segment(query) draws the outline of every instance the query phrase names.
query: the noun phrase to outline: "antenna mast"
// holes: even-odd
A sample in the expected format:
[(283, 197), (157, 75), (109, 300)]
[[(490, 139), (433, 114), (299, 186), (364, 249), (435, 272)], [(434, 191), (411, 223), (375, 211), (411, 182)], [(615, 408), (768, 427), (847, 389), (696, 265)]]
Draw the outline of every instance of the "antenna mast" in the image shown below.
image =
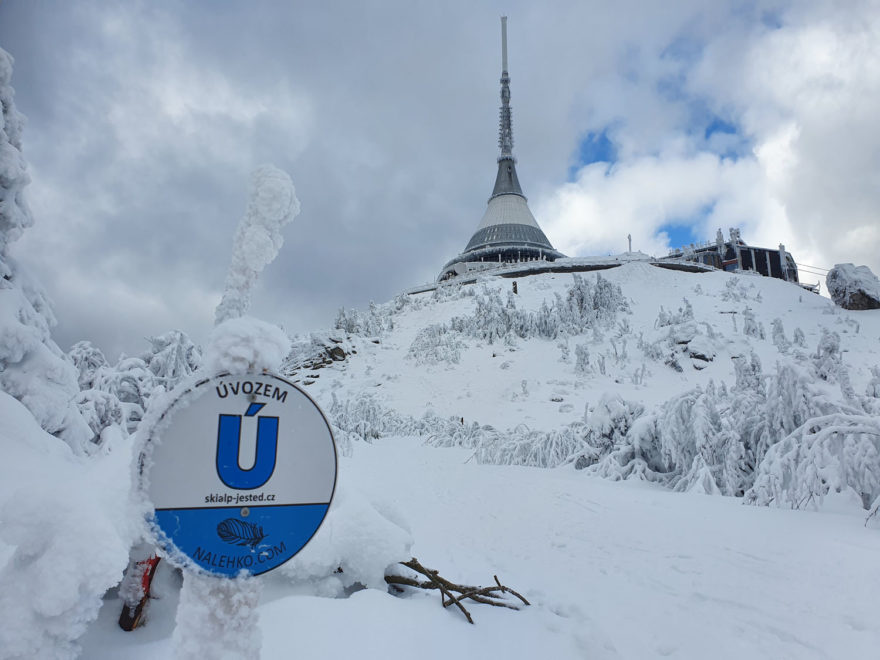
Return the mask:
[(501, 84), (501, 98), (502, 104), (500, 110), (499, 145), (501, 152), (499, 159), (512, 158), (513, 141), (511, 108), (509, 104), (510, 98), (507, 52), (507, 16), (501, 16), (502, 44), (502, 75), (500, 80)]

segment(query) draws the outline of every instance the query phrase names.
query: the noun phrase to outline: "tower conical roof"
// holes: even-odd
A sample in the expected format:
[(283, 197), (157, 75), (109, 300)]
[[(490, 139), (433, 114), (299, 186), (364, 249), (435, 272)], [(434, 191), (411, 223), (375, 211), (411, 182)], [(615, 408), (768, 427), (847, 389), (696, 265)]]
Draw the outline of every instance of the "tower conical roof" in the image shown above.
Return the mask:
[(518, 179), (513, 154), (512, 114), (510, 104), (509, 76), (507, 69), (506, 17), (502, 17), (502, 63), (499, 144), (501, 154), (498, 159), (498, 168), (494, 188), (481, 222), (462, 253), (445, 265), (438, 279), (447, 279), (465, 270), (456, 265), (478, 262), (495, 262), (526, 261), (538, 259), (552, 260), (565, 256), (555, 250), (540, 228), (529, 208)]

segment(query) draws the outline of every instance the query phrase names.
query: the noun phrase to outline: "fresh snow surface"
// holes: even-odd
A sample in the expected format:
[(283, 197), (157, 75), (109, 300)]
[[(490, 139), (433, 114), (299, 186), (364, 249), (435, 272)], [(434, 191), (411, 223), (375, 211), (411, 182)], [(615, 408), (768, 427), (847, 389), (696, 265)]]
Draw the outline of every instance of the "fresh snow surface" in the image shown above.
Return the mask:
[[(358, 591), (343, 600), (291, 594), (291, 586), (269, 573), (260, 614), (263, 637), (262, 659), (348, 657), (445, 659), (453, 648), (457, 657), (550, 658), (766, 658), (771, 659), (872, 658), (880, 646), (880, 626), (875, 617), (880, 534), (863, 526), (863, 517), (849, 513), (816, 513), (744, 506), (737, 499), (668, 492), (640, 482), (609, 482), (569, 470), (475, 465), (466, 449), (432, 449), (406, 438), (390, 438), (357, 448), (354, 458), (343, 460), (341, 477), (356, 484), (367, 500), (385, 503), (409, 521), (415, 543), (411, 553), (449, 579), (475, 584), (491, 584), (493, 574), (533, 603), (519, 612), (482, 605), (468, 605), (476, 625), (470, 626), (457, 611), (442, 609), (437, 593), (416, 593), (403, 599), (374, 588)], [(162, 599), (151, 602), (151, 620), (145, 628), (126, 634), (116, 627), (119, 603), (111, 596), (85, 639), (84, 659), (147, 659), (169, 657), (176, 593), (163, 582)]]
[[(876, 432), (880, 394), (880, 311), (850, 312), (789, 283), (747, 275), (680, 273), (636, 263), (583, 275), (580, 289), (571, 275), (550, 274), (519, 278), (516, 297), (509, 279), (488, 279), (468, 288), (447, 288), (341, 314), (335, 327), (297, 338), (283, 370), (326, 410), (341, 450), (337, 499), (313, 542), (286, 566), (265, 576), (259, 613), (263, 658), (381, 657), (630, 658), (874, 658), (880, 645), (880, 623), (874, 615), (880, 578), (880, 520), (864, 521), (878, 490)], [(66, 658), (126, 562), (125, 541), (133, 541), (125, 498), (130, 472), (115, 463), (128, 458), (120, 436), (91, 457), (74, 457), (62, 442), (23, 422), (28, 411), (7, 396), (0, 400), (0, 431), (16, 439), (14, 459), (0, 464), (0, 608), (16, 617), (0, 624), (5, 639), (36, 651), (18, 652), (0, 643), (0, 658)], [(122, 604), (112, 587), (79, 643), (87, 659), (170, 658), (181, 576), (161, 563), (145, 627), (126, 634), (116, 624)], [(702, 434), (713, 429), (722, 440), (734, 437), (735, 403), (760, 395), (777, 418), (764, 430), (782, 449), (766, 450), (762, 485), (749, 502), (773, 501), (774, 507), (744, 505), (747, 498), (716, 495), (730, 486)], [(454, 608), (442, 609), (438, 593), (389, 594), (381, 578), (385, 569), (414, 556), (452, 581), (489, 586), (496, 576), (533, 603), (519, 612), (467, 602), (476, 625), (470, 626)], [(662, 441), (664, 464), (627, 472), (608, 457), (611, 447)], [(569, 313), (543, 314), (560, 298), (588, 290), (594, 293), (599, 321), (586, 331)], [(497, 332), (501, 307), (537, 321), (520, 335)], [(25, 581), (42, 575), (41, 550), (49, 543), (62, 568), (28, 591)], [(605, 457), (588, 455), (582, 430), (607, 431)], [(15, 465), (26, 459), (40, 479), (24, 478)], [(666, 407), (698, 389), (692, 406)], [(542, 338), (551, 320), (562, 330), (554, 339)], [(685, 413), (706, 406), (694, 425)], [(784, 498), (795, 493), (800, 511)], [(617, 434), (629, 414), (631, 429)], [(803, 416), (821, 423), (798, 426)]]

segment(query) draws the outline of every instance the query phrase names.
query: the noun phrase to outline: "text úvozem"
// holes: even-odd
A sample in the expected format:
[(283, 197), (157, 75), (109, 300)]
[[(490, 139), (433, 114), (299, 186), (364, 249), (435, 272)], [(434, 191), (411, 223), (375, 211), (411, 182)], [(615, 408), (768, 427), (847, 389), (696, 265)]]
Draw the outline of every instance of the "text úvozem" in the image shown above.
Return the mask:
[(216, 387), (216, 391), (219, 398), (224, 398), (228, 397), (230, 393), (234, 395), (243, 394), (257, 396), (263, 396), (281, 402), (286, 402), (287, 390), (283, 390), (270, 383), (266, 383), (255, 381), (245, 380), (243, 381), (230, 381), (229, 383), (221, 381)]

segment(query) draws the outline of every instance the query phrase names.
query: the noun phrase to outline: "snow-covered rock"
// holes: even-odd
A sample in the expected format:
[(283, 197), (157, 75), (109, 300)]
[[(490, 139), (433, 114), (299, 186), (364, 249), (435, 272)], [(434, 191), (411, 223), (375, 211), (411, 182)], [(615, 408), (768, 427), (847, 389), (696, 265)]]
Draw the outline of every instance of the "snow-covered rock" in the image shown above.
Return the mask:
[(838, 306), (852, 310), (880, 309), (880, 282), (875, 274), (866, 266), (855, 266), (851, 263), (835, 264), (826, 277), (826, 285), (832, 299)]

